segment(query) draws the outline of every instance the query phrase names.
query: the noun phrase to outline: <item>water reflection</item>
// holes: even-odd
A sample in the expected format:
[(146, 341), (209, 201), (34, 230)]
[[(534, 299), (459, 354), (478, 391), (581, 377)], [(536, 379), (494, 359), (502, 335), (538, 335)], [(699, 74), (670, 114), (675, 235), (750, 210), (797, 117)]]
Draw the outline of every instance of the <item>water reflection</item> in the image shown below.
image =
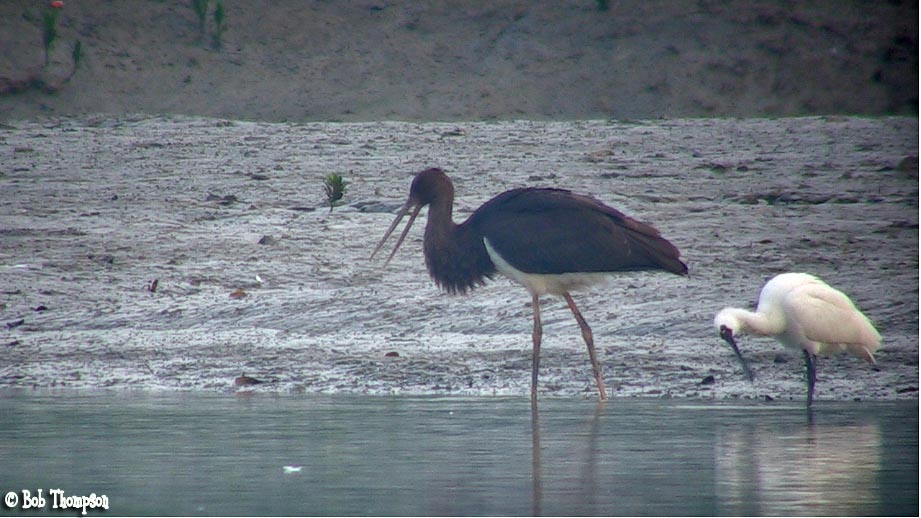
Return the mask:
[[(578, 444), (571, 444), (572, 463), (579, 467), (579, 476), (575, 485), (580, 490), (578, 495), (582, 500), (582, 505), (588, 508), (598, 508), (598, 503), (594, 497), (598, 492), (597, 484), (598, 476), (596, 459), (600, 417), (605, 408), (606, 402), (598, 402), (595, 406), (584, 437), (586, 444), (580, 449)], [(540, 429), (539, 406), (535, 401), (531, 401), (531, 436), (532, 440), (531, 449), (532, 461), (531, 466), (532, 488), (532, 516), (543, 516), (543, 508), (542, 504), (543, 496)], [(575, 433), (574, 437), (584, 436)], [(551, 474), (551, 479), (556, 474)]]
[[(277, 397), (265, 395), (241, 398), (219, 395), (30, 394), (0, 392), (0, 490), (61, 487), (71, 494), (108, 494), (112, 514), (219, 515), (574, 515), (915, 514), (918, 504), (918, 416), (916, 404), (823, 404), (811, 425), (798, 406), (695, 404), (661, 401), (616, 400), (601, 404), (588, 400), (541, 400), (538, 409), (523, 399), (468, 398)], [(302, 465), (301, 471), (285, 473), (285, 465)]]
[[(815, 413), (804, 414), (799, 407), (707, 405), (679, 404), (647, 407), (617, 402), (599, 403), (582, 421), (557, 415), (558, 409), (543, 413), (532, 403), (532, 515), (554, 515), (576, 510), (590, 514), (685, 515), (818, 515), (867, 514), (913, 514), (918, 507), (917, 465), (917, 407), (887, 415), (859, 406), (849, 408), (864, 410), (854, 416), (845, 405), (829, 405)], [(889, 438), (885, 441), (881, 424), (889, 425)], [(542, 415), (553, 414), (542, 427)]]
[(542, 508), (541, 504), (543, 496), (542, 494), (541, 473), (540, 436), (539, 409), (536, 400), (531, 399), (531, 435), (532, 439), (531, 450), (532, 461), (531, 466), (532, 490), (531, 500), (532, 502), (532, 516), (542, 516)]
[(755, 425), (742, 429), (721, 430), (716, 441), (716, 486), (718, 497), (728, 514), (755, 515), (836, 514), (846, 512), (856, 506), (874, 506), (878, 496), (877, 475), (881, 469), (881, 433), (877, 423), (846, 425), (809, 425), (800, 428), (778, 429), (774, 426)]
[(660, 404), (615, 401), (606, 403), (542, 401), (538, 410), (532, 406), (532, 515), (585, 515), (668, 515), (715, 514), (718, 509), (712, 485), (712, 446), (712, 435), (703, 432), (710, 427), (709, 420), (687, 419)]

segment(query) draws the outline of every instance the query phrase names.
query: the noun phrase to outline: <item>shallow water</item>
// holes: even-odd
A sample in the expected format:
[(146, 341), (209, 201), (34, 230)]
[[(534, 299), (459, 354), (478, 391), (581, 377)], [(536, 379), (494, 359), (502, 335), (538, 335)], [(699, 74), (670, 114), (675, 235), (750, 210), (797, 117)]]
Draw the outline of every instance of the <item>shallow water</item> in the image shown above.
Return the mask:
[(524, 398), (474, 398), (238, 395), (187, 393), (30, 392), (9, 390), (0, 393), (0, 459), (3, 493), (44, 490), (46, 512), (54, 512), (48, 490), (59, 488), (67, 495), (107, 495), (110, 513), (121, 515), (533, 515), (915, 515), (918, 510), (918, 402), (818, 402), (810, 417), (800, 404), (762, 403), (736, 404), (670, 400), (628, 399), (599, 404), (590, 399), (544, 399), (535, 414)]

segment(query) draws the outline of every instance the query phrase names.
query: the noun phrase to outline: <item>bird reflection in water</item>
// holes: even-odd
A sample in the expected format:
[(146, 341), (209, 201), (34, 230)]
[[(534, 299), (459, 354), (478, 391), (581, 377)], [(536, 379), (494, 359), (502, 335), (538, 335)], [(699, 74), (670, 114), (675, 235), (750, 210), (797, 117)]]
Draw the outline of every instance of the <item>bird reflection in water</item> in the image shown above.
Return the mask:
[(876, 477), (881, 467), (881, 433), (877, 422), (857, 425), (825, 425), (813, 424), (790, 430), (778, 431), (776, 427), (755, 425), (742, 429), (736, 428), (720, 433), (716, 442), (716, 489), (719, 501), (727, 507), (720, 514), (739, 515), (811, 515), (820, 509), (822, 513), (849, 515), (859, 511), (850, 507), (859, 504), (871, 504), (878, 500)]
[[(600, 419), (606, 404), (602, 401), (598, 401), (589, 421), (589, 428), (587, 432), (566, 434), (567, 444), (563, 446), (568, 460), (575, 456), (573, 445), (569, 440), (575, 437), (586, 437), (587, 441), (583, 450), (582, 462), (574, 462), (581, 466), (578, 484), (582, 502), (588, 508), (596, 508), (600, 503), (595, 501), (595, 497), (598, 493), (598, 484), (599, 474), (597, 469), (598, 463), (598, 438), (600, 434)], [(537, 400), (531, 399), (531, 435), (532, 443), (531, 448), (532, 458), (531, 469), (532, 495), (532, 516), (541, 516), (543, 509), (543, 476), (540, 416)]]

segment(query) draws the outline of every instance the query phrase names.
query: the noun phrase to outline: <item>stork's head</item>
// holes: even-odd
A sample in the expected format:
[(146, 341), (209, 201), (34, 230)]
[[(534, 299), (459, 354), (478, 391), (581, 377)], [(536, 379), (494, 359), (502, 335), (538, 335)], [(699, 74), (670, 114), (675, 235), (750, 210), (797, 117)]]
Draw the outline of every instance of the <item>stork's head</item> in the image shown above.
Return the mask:
[(437, 202), (447, 202), (449, 207), (453, 202), (454, 192), (453, 185), (449, 177), (439, 168), (428, 168), (415, 176), (411, 185), (409, 197), (397, 215), (381, 240), (371, 255), (372, 260), (405, 215), (409, 213), (410, 217), (393, 250), (385, 261), (385, 265), (391, 260), (403, 242), (420, 211), (423, 206)]

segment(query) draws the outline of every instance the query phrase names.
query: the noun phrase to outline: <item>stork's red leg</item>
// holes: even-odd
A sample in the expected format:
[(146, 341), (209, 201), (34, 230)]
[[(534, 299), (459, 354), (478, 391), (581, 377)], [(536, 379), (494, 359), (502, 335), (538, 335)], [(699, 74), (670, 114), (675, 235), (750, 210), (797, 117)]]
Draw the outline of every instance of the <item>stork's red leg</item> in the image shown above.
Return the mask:
[(565, 299), (576, 319), (580, 327), (583, 338), (588, 348), (591, 363), (599, 394), (600, 400), (606, 400), (607, 398), (602, 377), (601, 367), (597, 359), (594, 343), (591, 329), (579, 311), (569, 293), (562, 293)]
[(537, 400), (538, 375), (540, 350), (542, 335), (542, 327), (540, 317), (539, 299), (538, 295), (532, 294), (533, 318), (532, 342), (533, 344), (532, 361), (531, 398), (532, 402)]

